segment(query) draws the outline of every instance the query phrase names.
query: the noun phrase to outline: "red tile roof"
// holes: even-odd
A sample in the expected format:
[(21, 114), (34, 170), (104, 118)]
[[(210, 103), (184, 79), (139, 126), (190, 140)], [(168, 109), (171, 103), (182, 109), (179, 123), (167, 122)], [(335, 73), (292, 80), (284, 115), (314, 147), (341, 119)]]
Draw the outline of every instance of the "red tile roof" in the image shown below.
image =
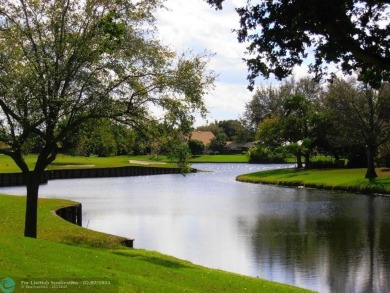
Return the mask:
[(190, 140), (198, 140), (203, 142), (205, 146), (209, 145), (212, 139), (215, 138), (214, 134), (210, 131), (193, 131), (190, 136)]

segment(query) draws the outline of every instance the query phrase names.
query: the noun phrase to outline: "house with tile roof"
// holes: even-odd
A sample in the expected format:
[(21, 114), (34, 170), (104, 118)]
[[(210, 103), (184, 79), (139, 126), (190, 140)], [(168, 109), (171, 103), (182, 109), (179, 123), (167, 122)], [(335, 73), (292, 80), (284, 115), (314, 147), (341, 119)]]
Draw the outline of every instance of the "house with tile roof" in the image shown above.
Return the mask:
[(197, 140), (203, 142), (203, 144), (207, 147), (215, 136), (211, 131), (193, 131), (190, 135), (189, 139), (192, 140)]

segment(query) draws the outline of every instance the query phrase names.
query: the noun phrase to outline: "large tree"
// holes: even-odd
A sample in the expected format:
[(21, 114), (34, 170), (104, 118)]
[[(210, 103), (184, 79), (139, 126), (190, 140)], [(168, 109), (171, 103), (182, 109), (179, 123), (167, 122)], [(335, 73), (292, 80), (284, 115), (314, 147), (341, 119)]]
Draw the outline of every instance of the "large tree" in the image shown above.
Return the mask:
[(251, 136), (249, 132), (240, 120), (223, 120), (218, 122), (218, 125), (223, 131), (227, 136), (229, 141), (240, 142), (247, 142), (251, 140)]
[[(296, 0), (282, 0), (254, 1), (248, 0), (247, 5), (237, 9), (240, 19), (240, 28), (237, 32), (239, 42), (249, 42), (247, 49), (249, 56), (246, 60), (249, 71), (250, 88), (253, 88), (255, 78), (261, 74), (266, 77), (272, 74), (281, 79), (291, 74), (295, 65), (299, 65), (307, 58), (309, 53), (313, 53), (311, 68), (320, 75), (327, 70), (326, 65), (332, 62), (339, 65), (344, 72), (359, 70), (362, 78), (372, 86), (378, 87), (382, 80), (390, 80), (390, 45), (388, 37), (390, 33), (389, 10), (390, 0), (338, 0), (318, 1)], [(222, 9), (223, 0), (205, 0), (216, 8)]]
[[(214, 76), (206, 71), (207, 56), (178, 56), (159, 42), (153, 33), (155, 29), (153, 13), (161, 4), (159, 0), (118, 1), (92, 0), (81, 1), (61, 0), (0, 0), (0, 140), (8, 145), (8, 149), (1, 149), (0, 152), (12, 157), (23, 173), (27, 189), (25, 236), (37, 237), (37, 203), (40, 178), (45, 169), (56, 157), (61, 141), (89, 120), (107, 118), (129, 124), (138, 129), (150, 130), (152, 126), (162, 123), (179, 133), (178, 129), (189, 131), (193, 121), (192, 110), (205, 111), (202, 97), (213, 82)], [(39, 154), (35, 166), (30, 170), (24, 159), (25, 151), (32, 140), (40, 142)]]
[(244, 125), (252, 132), (256, 132), (258, 126), (262, 121), (275, 115), (279, 115), (282, 108), (283, 102), (286, 97), (281, 93), (287, 88), (287, 95), (291, 94), (290, 90), (291, 86), (287, 86), (286, 87), (287, 83), (279, 87), (271, 86), (264, 87), (264, 86), (256, 88), (253, 95), (251, 99), (245, 106), (245, 110), (241, 118)]
[(259, 144), (273, 149), (288, 144), (288, 149), (297, 156), (298, 168), (303, 167), (301, 157), (305, 156), (306, 162), (305, 167), (309, 167), (311, 151), (316, 147), (320, 145), (326, 132), (326, 118), (321, 113), (321, 99), (323, 92), (319, 84), (308, 77), (297, 80), (291, 79), (284, 82), (278, 87), (270, 87), (257, 90), (253, 97), (253, 101), (259, 101), (254, 105), (259, 105), (252, 110), (251, 103), (247, 104), (246, 113), (255, 113), (260, 119), (257, 129), (256, 138)]
[(333, 118), (334, 127), (338, 129), (338, 135), (350, 144), (356, 144), (365, 148), (367, 160), (367, 169), (365, 177), (371, 179), (377, 177), (375, 170), (375, 158), (379, 147), (390, 140), (390, 85), (386, 83), (379, 89), (374, 89), (366, 84), (353, 80), (345, 81), (347, 80), (336, 79), (329, 87), (326, 97), (326, 104)]
[(264, 119), (272, 117), (276, 115), (282, 115), (284, 111), (283, 106), (284, 102), (293, 95), (300, 94), (304, 95), (308, 99), (313, 102), (318, 101), (320, 96), (321, 88), (319, 84), (309, 77), (304, 77), (298, 80), (291, 78), (286, 80), (278, 86), (263, 86), (257, 87), (250, 101), (246, 104), (244, 113), (241, 119), (245, 126), (252, 131), (256, 132), (258, 126)]
[(283, 146), (286, 151), (295, 155), (297, 160), (297, 168), (303, 168), (302, 157), (305, 157), (305, 168), (310, 168), (310, 159), (313, 149), (317, 146), (321, 145), (321, 141), (327, 132), (328, 124), (326, 116), (318, 110), (318, 106), (311, 100), (302, 94), (296, 94), (286, 99), (283, 105), (283, 113), (280, 115), (276, 114), (270, 118), (266, 118), (260, 123), (256, 134), (256, 138), (260, 146), (264, 146), (274, 150)]
[(131, 153), (133, 148), (135, 145), (136, 133), (129, 126), (117, 123), (114, 121), (104, 118), (100, 119), (95, 119), (83, 124), (78, 130), (73, 132), (61, 142), (61, 151), (76, 155), (82, 155), (86, 156), (95, 155), (103, 157), (118, 155), (127, 155)]

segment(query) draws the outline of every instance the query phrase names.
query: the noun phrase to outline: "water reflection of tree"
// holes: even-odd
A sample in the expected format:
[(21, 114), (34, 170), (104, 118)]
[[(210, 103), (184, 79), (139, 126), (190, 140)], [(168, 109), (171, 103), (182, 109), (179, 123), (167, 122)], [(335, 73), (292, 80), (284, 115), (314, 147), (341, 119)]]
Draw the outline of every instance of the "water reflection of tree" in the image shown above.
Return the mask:
[(390, 272), (390, 232), (390, 220), (389, 216), (390, 206), (390, 200), (382, 198), (364, 197), (357, 195), (350, 196), (332, 195), (326, 200), (322, 197), (320, 201), (307, 201), (305, 195), (308, 191), (297, 190), (297, 195), (294, 202), (284, 203), (279, 212), (259, 215), (253, 233), (253, 243), (254, 255), (259, 265), (257, 274), (261, 277), (272, 278), (276, 275), (278, 281), (299, 285), (302, 279), (309, 279), (311, 286), (315, 286), (317, 290), (333, 292), (390, 292), (389, 278)]

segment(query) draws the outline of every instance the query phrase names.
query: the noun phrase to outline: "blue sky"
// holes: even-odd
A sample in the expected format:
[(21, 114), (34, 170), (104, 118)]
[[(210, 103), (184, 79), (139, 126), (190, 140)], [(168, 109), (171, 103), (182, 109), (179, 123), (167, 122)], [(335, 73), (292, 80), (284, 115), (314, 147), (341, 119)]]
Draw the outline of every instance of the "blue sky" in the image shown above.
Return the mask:
[[(209, 112), (207, 118), (208, 122), (232, 119), (238, 119), (245, 109), (245, 105), (251, 98), (253, 93), (246, 89), (248, 84), (246, 79), (247, 73), (246, 65), (243, 61), (246, 44), (238, 44), (236, 34), (231, 30), (239, 28), (239, 19), (234, 7), (245, 6), (246, 0), (227, 0), (222, 11), (217, 11), (202, 0), (166, 0), (165, 5), (167, 9), (159, 12), (157, 16), (157, 25), (162, 42), (179, 53), (190, 50), (195, 53), (201, 53), (206, 50), (215, 54), (209, 64), (209, 69), (215, 71), (218, 75), (214, 90), (204, 98)], [(257, 85), (266, 84), (276, 84), (275, 80), (269, 80), (259, 79)], [(295, 76), (304, 75), (306, 68), (304, 66), (295, 70)], [(206, 121), (198, 119), (195, 126), (206, 125)]]

